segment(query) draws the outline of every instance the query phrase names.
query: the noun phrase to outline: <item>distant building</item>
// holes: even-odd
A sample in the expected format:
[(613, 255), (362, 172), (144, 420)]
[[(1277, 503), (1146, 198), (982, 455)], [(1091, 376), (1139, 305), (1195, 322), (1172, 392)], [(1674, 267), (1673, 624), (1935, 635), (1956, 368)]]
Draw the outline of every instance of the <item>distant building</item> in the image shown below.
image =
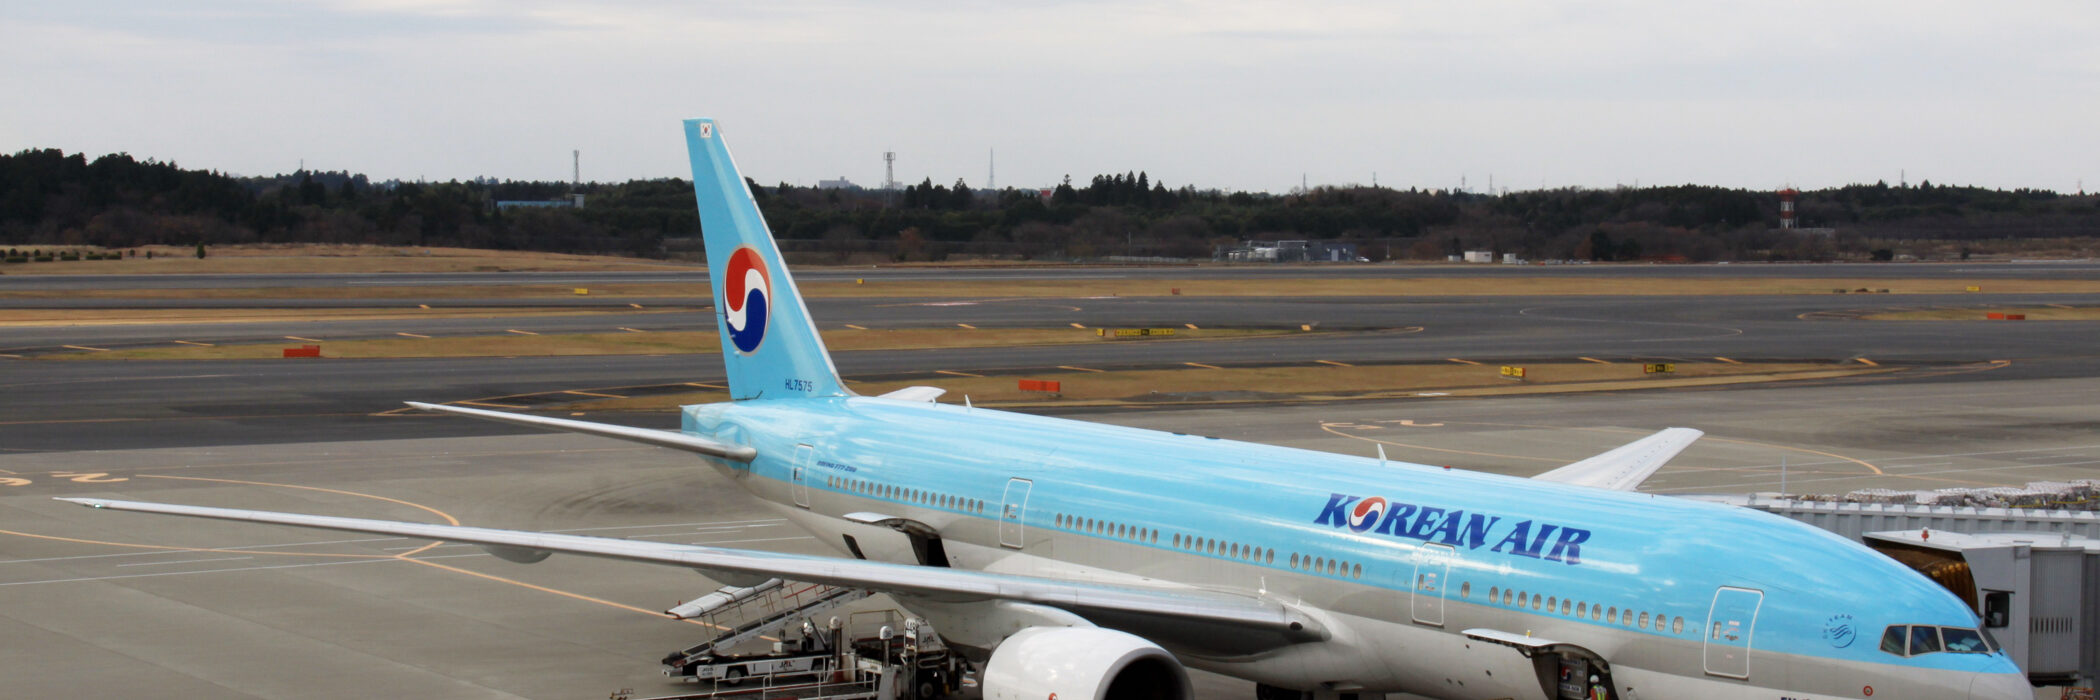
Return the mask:
[(1465, 251), (1463, 259), (1468, 263), (1494, 263), (1494, 253), (1491, 251)]
[(1239, 262), (1353, 262), (1358, 260), (1358, 245), (1352, 242), (1333, 241), (1280, 240), (1275, 241), (1248, 240), (1234, 246), (1222, 248), (1214, 253), (1215, 259)]
[(564, 199), (550, 200), (507, 200), (497, 201), (493, 204), (498, 211), (516, 208), (571, 208), (580, 209), (584, 208), (585, 194), (573, 194)]
[(816, 186), (819, 189), (860, 189), (843, 175), (836, 180), (819, 180)]

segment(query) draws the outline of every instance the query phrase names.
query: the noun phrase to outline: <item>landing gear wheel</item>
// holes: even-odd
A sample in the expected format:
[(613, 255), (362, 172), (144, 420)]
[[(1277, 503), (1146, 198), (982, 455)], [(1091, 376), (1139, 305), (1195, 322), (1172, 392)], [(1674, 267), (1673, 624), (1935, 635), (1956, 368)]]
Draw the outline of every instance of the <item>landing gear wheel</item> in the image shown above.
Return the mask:
[(740, 685), (747, 674), (746, 670), (740, 667), (736, 667), (727, 670), (724, 675), (723, 684), (731, 686)]
[(934, 698), (940, 697), (939, 688), (932, 680), (923, 680), (919, 682), (917, 689), (917, 696), (918, 700), (931, 700)]

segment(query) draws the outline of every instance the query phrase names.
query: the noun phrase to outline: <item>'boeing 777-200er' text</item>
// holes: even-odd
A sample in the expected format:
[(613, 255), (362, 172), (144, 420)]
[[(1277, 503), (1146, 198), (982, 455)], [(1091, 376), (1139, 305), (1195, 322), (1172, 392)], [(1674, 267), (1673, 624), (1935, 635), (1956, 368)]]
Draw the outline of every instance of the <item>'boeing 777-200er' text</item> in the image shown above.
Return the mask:
[(2032, 692), (2016, 666), (1980, 633), (1977, 616), (1951, 593), (1893, 560), (1831, 533), (1764, 513), (1631, 490), (1701, 433), (1679, 427), (1529, 479), (939, 404), (935, 387), (858, 397), (843, 385), (714, 120), (684, 122), (732, 401), (683, 407), (680, 430), (653, 430), (421, 403), (419, 408), (652, 444), (688, 453), (842, 553), (829, 557), (545, 533), (80, 498), (66, 500), (106, 509), (206, 517), (480, 544), (502, 558), (529, 563), (559, 552), (691, 568), (737, 586), (772, 578), (881, 590), (932, 622), (951, 645), (984, 654), (983, 691), (992, 699), (1189, 698), (1188, 666), (1256, 682), (1263, 699), (1402, 692), (1442, 698), (1559, 698), (1563, 668), (1585, 669), (1575, 682), (1586, 697), (1763, 699), (1902, 698), (2025, 700)]

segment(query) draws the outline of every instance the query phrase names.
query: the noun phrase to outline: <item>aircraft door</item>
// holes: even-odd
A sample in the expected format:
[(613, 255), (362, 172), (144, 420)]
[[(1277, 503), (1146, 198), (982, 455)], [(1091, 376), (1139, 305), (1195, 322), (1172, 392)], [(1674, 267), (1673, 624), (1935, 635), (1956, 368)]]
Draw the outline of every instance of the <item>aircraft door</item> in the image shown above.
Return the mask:
[(1749, 679), (1749, 656), (1752, 646), (1754, 626), (1762, 601), (1763, 593), (1757, 590), (1725, 586), (1719, 588), (1714, 597), (1707, 622), (1704, 645), (1704, 670), (1710, 675), (1741, 679)]
[(792, 470), (792, 487), (794, 503), (806, 509), (810, 507), (810, 498), (808, 488), (805, 480), (807, 471), (813, 466), (813, 446), (806, 444), (797, 444)]
[(1411, 589), (1412, 618), (1416, 623), (1438, 626), (1444, 625), (1444, 592), (1451, 562), (1456, 556), (1454, 548), (1448, 545), (1436, 544), (1426, 544), (1417, 548), (1414, 555), (1414, 568)]
[(1026, 505), (1032, 486), (1032, 481), (1013, 477), (1005, 488), (1000, 517), (1000, 542), (1003, 546), (1019, 549), (1024, 546), (1024, 526)]

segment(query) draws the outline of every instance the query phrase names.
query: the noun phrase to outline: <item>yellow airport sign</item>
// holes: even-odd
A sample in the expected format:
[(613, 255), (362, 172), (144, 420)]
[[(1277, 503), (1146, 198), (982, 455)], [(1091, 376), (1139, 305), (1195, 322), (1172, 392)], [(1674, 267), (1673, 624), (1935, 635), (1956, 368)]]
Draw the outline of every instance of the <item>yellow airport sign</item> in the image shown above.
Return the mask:
[(1526, 368), (1519, 366), (1501, 366), (1500, 371), (1502, 376), (1518, 379), (1523, 379), (1526, 375)]
[(1674, 363), (1649, 363), (1644, 365), (1644, 372), (1648, 374), (1665, 373), (1674, 373), (1675, 369)]

